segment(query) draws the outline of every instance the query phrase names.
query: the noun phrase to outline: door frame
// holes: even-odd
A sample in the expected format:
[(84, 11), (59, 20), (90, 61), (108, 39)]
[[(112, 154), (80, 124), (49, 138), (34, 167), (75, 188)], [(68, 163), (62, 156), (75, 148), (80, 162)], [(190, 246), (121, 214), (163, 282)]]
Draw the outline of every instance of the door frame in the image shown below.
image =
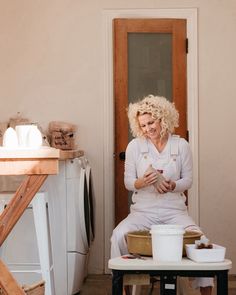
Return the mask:
[(112, 23), (114, 18), (183, 18), (187, 20), (187, 37), (189, 41), (189, 50), (187, 56), (187, 124), (189, 132), (189, 141), (193, 154), (193, 164), (194, 168), (193, 175), (193, 186), (188, 192), (189, 199), (188, 206), (190, 215), (194, 219), (196, 223), (199, 223), (199, 191), (198, 170), (199, 166), (198, 157), (198, 41), (198, 35), (197, 22), (198, 12), (197, 8), (188, 8), (186, 9), (132, 9), (104, 10), (103, 13), (103, 99), (103, 126), (104, 146), (103, 150), (104, 168), (103, 178), (104, 180), (103, 186), (104, 192), (104, 251), (105, 255), (104, 260), (104, 269), (106, 273), (110, 273), (106, 263), (110, 257), (110, 238), (114, 225), (114, 206), (115, 200), (114, 169), (114, 106), (113, 83), (113, 32)]

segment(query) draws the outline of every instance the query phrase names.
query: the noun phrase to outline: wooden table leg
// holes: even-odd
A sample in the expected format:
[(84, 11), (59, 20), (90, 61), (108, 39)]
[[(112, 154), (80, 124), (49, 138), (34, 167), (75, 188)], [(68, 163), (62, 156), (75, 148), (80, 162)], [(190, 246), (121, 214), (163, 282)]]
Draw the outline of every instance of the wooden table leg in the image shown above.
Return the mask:
[(4, 293), (2, 294), (12, 294), (17, 295), (26, 294), (23, 290), (17, 283), (12, 275), (3, 262), (0, 259), (0, 287)]
[[(1, 246), (11, 231), (14, 226), (22, 215), (39, 189), (46, 179), (48, 175), (31, 175), (26, 177), (26, 178), (20, 185), (18, 189), (4, 210), (0, 217), (0, 246)], [(17, 283), (16, 281), (2, 261), (0, 259), (0, 285), (4, 291), (8, 295), (20, 295), (25, 293)]]

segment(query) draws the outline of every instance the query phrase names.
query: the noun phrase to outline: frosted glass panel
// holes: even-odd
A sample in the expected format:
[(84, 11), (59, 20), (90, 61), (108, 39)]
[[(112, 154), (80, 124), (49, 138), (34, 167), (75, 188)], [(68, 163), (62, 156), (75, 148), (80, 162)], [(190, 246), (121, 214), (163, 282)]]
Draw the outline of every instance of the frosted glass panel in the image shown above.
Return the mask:
[[(164, 33), (128, 33), (128, 101), (133, 102), (146, 96), (149, 94), (157, 95), (166, 97), (168, 100), (172, 101), (172, 34)], [(131, 199), (132, 193), (128, 192), (128, 205), (130, 206), (132, 202)], [(129, 141), (133, 138), (129, 131)]]
[(128, 94), (129, 102), (135, 101), (149, 94), (164, 96), (172, 102), (172, 34), (166, 33), (128, 33)]

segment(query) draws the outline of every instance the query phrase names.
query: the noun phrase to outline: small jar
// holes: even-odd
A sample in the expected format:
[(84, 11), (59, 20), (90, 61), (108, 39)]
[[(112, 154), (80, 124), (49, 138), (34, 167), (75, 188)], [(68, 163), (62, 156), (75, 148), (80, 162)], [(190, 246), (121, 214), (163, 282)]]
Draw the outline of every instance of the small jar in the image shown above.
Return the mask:
[(27, 147), (32, 148), (40, 148), (42, 145), (42, 135), (40, 131), (36, 125), (31, 125), (27, 135)]
[(11, 148), (13, 149), (18, 147), (18, 140), (17, 135), (15, 129), (12, 128), (12, 127), (8, 127), (3, 136), (3, 146), (7, 148)]

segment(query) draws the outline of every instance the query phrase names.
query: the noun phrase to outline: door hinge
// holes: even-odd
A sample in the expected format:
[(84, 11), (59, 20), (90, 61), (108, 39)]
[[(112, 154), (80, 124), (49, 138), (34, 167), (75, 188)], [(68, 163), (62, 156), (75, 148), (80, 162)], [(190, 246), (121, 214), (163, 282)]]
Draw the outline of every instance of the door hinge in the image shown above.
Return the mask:
[(189, 44), (188, 43), (188, 39), (187, 37), (185, 41), (186, 53), (188, 53)]

